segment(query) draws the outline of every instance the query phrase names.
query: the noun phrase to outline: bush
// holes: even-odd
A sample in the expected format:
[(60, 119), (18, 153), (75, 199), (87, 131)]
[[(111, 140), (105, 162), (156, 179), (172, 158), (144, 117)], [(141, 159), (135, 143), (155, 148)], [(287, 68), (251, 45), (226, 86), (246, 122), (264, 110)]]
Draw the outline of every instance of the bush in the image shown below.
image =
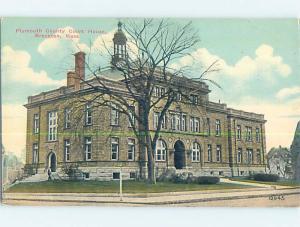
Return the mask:
[(168, 182), (172, 181), (172, 180), (176, 174), (175, 172), (176, 171), (172, 169), (168, 169), (164, 171), (157, 179), (158, 182)]
[(184, 173), (180, 174), (177, 174), (173, 176), (172, 181), (174, 183), (187, 183), (187, 180), (188, 176)]
[(211, 176), (202, 176), (197, 178), (197, 183), (200, 184), (216, 184), (220, 182), (220, 181), (219, 177)]
[(257, 173), (259, 174), (254, 174), (253, 177), (254, 180), (259, 181), (275, 182), (277, 182), (279, 180), (279, 176), (275, 174), (271, 174)]
[(71, 165), (65, 164), (62, 168), (62, 172), (67, 175), (69, 180), (84, 180), (84, 174), (79, 168), (78, 164), (69, 164)]

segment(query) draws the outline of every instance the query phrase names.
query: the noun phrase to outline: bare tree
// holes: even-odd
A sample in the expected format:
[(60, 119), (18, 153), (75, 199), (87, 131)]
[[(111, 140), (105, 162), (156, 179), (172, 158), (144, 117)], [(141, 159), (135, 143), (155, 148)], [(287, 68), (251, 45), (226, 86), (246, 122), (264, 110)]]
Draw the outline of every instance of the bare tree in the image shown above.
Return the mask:
[[(155, 168), (155, 156), (156, 144), (159, 139), (160, 133), (165, 120), (165, 116), (172, 104), (178, 102), (178, 95), (187, 102), (194, 102), (190, 95), (197, 93), (201, 85), (201, 81), (207, 80), (217, 85), (214, 81), (205, 77), (210, 72), (218, 71), (215, 67), (217, 61), (214, 62), (206, 69), (195, 78), (186, 78), (187, 67), (173, 68), (170, 66), (179, 58), (189, 55), (199, 41), (198, 31), (194, 30), (190, 22), (182, 26), (173, 24), (166, 20), (161, 20), (145, 19), (141, 22), (129, 21), (124, 25), (124, 29), (128, 38), (126, 56), (117, 60), (115, 55), (107, 46), (107, 51), (113, 60), (111, 62), (111, 67), (120, 72), (123, 78), (120, 82), (120, 89), (113, 88), (109, 85), (109, 81), (101, 76), (101, 71), (108, 69), (105, 67), (94, 69), (86, 62), (86, 67), (97, 83), (93, 83), (90, 79), (83, 82), (95, 91), (95, 95), (91, 98), (82, 100), (84, 102), (88, 101), (100, 106), (106, 106), (117, 110), (118, 112), (126, 115), (131, 123), (133, 132), (138, 140), (141, 150), (141, 157), (147, 157), (148, 178), (149, 182), (156, 183)], [(151, 130), (149, 117), (154, 109), (159, 109), (159, 118), (155, 129)], [(137, 112), (132, 108), (137, 106)], [(159, 93), (155, 90), (159, 88)]]

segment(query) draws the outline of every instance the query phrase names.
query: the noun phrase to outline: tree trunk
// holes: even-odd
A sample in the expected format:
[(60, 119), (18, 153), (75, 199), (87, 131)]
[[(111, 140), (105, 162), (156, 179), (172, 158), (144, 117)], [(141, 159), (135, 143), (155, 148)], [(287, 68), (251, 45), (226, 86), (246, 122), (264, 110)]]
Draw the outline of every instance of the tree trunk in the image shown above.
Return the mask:
[(148, 179), (149, 183), (156, 184), (155, 166), (155, 162), (153, 149), (151, 145), (151, 141), (150, 136), (147, 136), (147, 143), (148, 147), (147, 149), (148, 165)]

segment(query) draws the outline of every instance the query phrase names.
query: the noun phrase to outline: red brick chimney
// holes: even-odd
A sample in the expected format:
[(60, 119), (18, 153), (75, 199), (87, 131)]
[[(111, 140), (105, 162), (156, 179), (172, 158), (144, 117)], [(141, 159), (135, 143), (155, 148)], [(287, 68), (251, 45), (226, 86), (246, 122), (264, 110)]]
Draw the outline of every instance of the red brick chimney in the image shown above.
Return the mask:
[(67, 87), (74, 86), (75, 91), (76, 90), (80, 90), (80, 85), (81, 81), (85, 79), (85, 53), (80, 51), (75, 54), (75, 71), (69, 71), (67, 74)]
[(81, 51), (75, 54), (75, 72), (77, 77), (81, 79), (79, 80), (84, 80), (85, 78), (85, 53)]

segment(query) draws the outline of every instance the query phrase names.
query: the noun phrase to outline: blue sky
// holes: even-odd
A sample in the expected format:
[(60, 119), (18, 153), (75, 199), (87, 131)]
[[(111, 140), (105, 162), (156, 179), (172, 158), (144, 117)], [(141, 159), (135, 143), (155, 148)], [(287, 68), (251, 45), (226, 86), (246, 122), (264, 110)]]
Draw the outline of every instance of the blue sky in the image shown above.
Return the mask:
[[(208, 76), (216, 81), (222, 86), (222, 90), (210, 85), (212, 90), (210, 98), (215, 101), (225, 102), (230, 107), (254, 112), (263, 113), (268, 121), (266, 125), (267, 133), (267, 149), (277, 145), (289, 146), (296, 126), (296, 122), (300, 120), (300, 92), (299, 61), (299, 44), (298, 23), (296, 19), (194, 19), (191, 24), (198, 30), (201, 41), (191, 52), (192, 57), (184, 57), (173, 63), (174, 67), (179, 66), (192, 65), (191, 76), (201, 73), (200, 67), (205, 67), (218, 58), (219, 72)], [(73, 68), (73, 55), (78, 47), (86, 49), (90, 44), (97, 49), (100, 44), (99, 40), (110, 41), (115, 30), (118, 19), (72, 18), (50, 18), (35, 19), (25, 18), (5, 18), (2, 27), (2, 94), (4, 126), (4, 145), (9, 150), (18, 154), (25, 148), (25, 139), (26, 115), (25, 108), (21, 106), (26, 103), (27, 96), (64, 85), (67, 70)], [(34, 38), (32, 33), (16, 33), (17, 28), (24, 29), (55, 29), (62, 28), (79, 30), (84, 29), (91, 29), (106, 32), (102, 34), (79, 34), (80, 38), (61, 40), (38, 38)], [(104, 66), (108, 64), (108, 58), (94, 54), (93, 62)], [(185, 23), (191, 20), (177, 19), (169, 19), (174, 24)], [(15, 144), (16, 135), (21, 144)]]

